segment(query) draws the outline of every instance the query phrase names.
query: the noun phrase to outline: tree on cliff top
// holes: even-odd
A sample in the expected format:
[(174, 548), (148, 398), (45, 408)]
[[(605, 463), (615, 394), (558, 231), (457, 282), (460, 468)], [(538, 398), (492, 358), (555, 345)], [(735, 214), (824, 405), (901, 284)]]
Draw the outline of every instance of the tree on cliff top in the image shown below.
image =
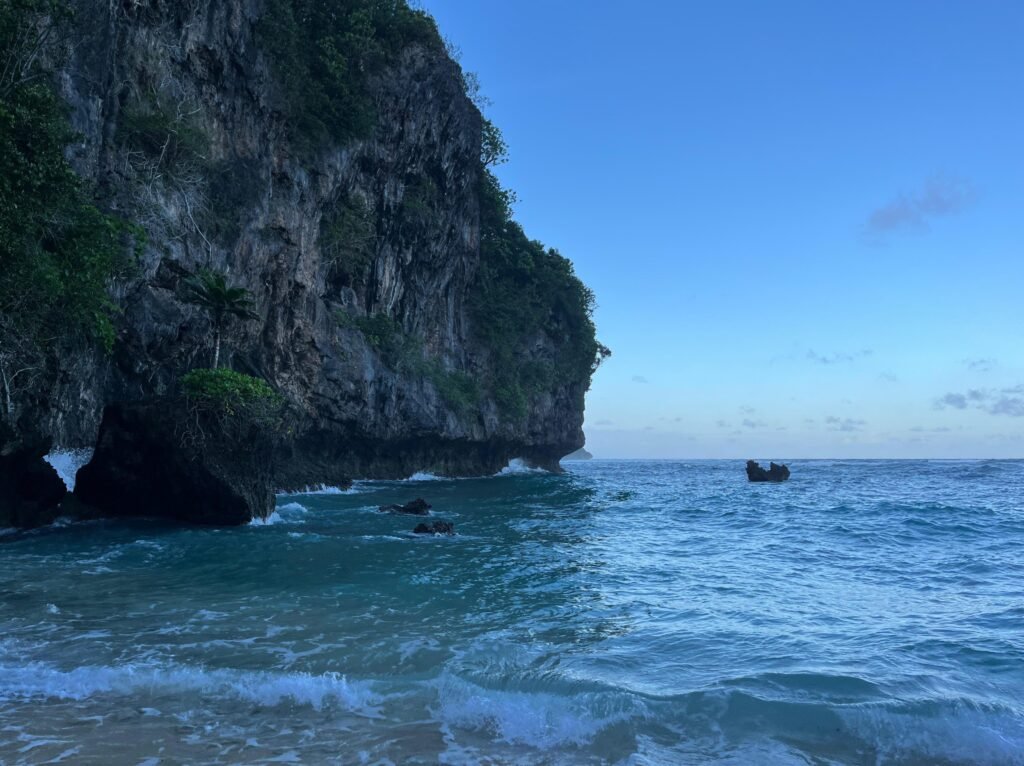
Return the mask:
[(186, 282), (187, 300), (207, 310), (214, 327), (214, 346), (213, 369), (219, 367), (221, 340), (224, 328), (228, 319), (232, 317), (243, 319), (255, 319), (259, 317), (253, 310), (253, 300), (250, 292), (242, 287), (229, 287), (223, 274), (204, 270)]

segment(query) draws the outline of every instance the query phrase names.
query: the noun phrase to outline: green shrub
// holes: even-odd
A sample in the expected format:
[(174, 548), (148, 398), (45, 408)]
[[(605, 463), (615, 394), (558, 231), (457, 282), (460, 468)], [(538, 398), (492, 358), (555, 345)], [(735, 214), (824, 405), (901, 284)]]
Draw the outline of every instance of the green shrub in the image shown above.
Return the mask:
[[(143, 240), (139, 229), (98, 209), (92, 190), (72, 171), (64, 150), (76, 138), (69, 125), (67, 109), (51, 85), (51, 73), (39, 63), (47, 57), (30, 55), (35, 45), (44, 46), (44, 39), (70, 20), (70, 5), (56, 0), (20, 0), (14, 3), (0, 3), (0, 60), (6, 61), (0, 73), (0, 270), (0, 315), (7, 332), (18, 336), (20, 346), (33, 354), (57, 347), (57, 342), (70, 339), (97, 342), (108, 350), (113, 346), (115, 307), (107, 294), (111, 280), (128, 272), (132, 263), (129, 241), (133, 236), (139, 249)], [(19, 360), (6, 358), (2, 361), (14, 367)]]
[(225, 368), (213, 369), (195, 369), (181, 377), (180, 384), (185, 406), (177, 414), (179, 436), (183, 445), (203, 450), (211, 449), (244, 448), (253, 443), (263, 443), (289, 437), (292, 433), (286, 422), (285, 400), (264, 380)]
[(210, 140), (193, 114), (179, 115), (155, 96), (132, 104), (121, 112), (117, 136), (120, 143), (142, 152), (162, 168), (175, 168), (187, 163), (201, 166), (207, 164)]
[(473, 377), (463, 372), (446, 370), (435, 360), (423, 362), (423, 370), (426, 377), (431, 381), (438, 393), (448, 406), (462, 417), (473, 413), (479, 408), (480, 400), (480, 391), (476, 381)]
[(391, 354), (400, 350), (404, 344), (405, 338), (402, 326), (395, 320), (384, 314), (374, 314), (368, 316), (358, 317), (354, 320), (354, 324), (363, 334), (369, 344), (375, 349), (385, 354)]
[(269, 56), (285, 102), (284, 109), (292, 138), (301, 149), (315, 150), (332, 141), (343, 143), (370, 135), (376, 120), (376, 110), (368, 88), (370, 78), (394, 61), (403, 49), (415, 43), (440, 50), (443, 46), (433, 19), (425, 12), (411, 9), (405, 0), (267, 0), (265, 12), (258, 25), (258, 37)]
[(181, 378), (181, 388), (186, 397), (192, 402), (205, 408), (229, 415), (233, 415), (258, 408), (275, 407), (281, 404), (283, 400), (270, 386), (266, 381), (226, 368), (211, 369), (203, 368), (190, 371)]
[(392, 369), (403, 372), (412, 377), (423, 377), (430, 381), (446, 404), (461, 416), (472, 414), (480, 405), (480, 390), (475, 378), (464, 372), (446, 370), (438, 360), (426, 358), (421, 339), (407, 335), (398, 322), (383, 314), (360, 317), (355, 317), (341, 310), (336, 310), (334, 316), (339, 327), (357, 329), (363, 334), (369, 344)]
[(441, 196), (437, 185), (431, 178), (424, 176), (414, 176), (406, 185), (401, 207), (402, 219), (416, 226), (422, 226), (430, 222)]
[(339, 202), (321, 221), (320, 236), (320, 249), (331, 275), (348, 287), (364, 278), (373, 258), (376, 233), (372, 210), (362, 197), (354, 195)]
[[(610, 352), (596, 340), (593, 321), (594, 295), (576, 276), (572, 264), (556, 251), (528, 238), (512, 217), (513, 193), (502, 188), (493, 173), (483, 168), (480, 193), (481, 207), (481, 261), (471, 293), (470, 306), (474, 331), (490, 351), (497, 377), (489, 384), (501, 412), (515, 421), (525, 416), (528, 398), (554, 386), (588, 381), (596, 366)], [(558, 344), (557, 361), (550, 364), (538, 362), (522, 363), (527, 347), (541, 334), (546, 334)]]

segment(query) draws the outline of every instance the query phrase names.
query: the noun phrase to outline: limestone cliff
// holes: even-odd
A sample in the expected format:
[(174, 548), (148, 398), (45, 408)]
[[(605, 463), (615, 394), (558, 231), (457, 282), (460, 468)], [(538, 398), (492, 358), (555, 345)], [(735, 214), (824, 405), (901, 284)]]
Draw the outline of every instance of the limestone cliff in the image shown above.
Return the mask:
[[(557, 299), (542, 308), (544, 321), (500, 355), (479, 326), (488, 309), (481, 275), (482, 116), (466, 92), (463, 73), (441, 46), (413, 43), (400, 48), (367, 78), (373, 118), (366, 136), (311, 145), (299, 142), (278, 68), (266, 49), (265, 0), (78, 0), (75, 29), (57, 79), (81, 140), (69, 150), (75, 170), (94, 182), (102, 206), (143, 227), (148, 237), (135, 270), (112, 288), (119, 310), (113, 352), (67, 347), (46, 387), (21, 401), (21, 414), (63, 446), (91, 446), (105, 404), (172, 394), (182, 373), (210, 360), (210, 320), (182, 297), (182, 281), (205, 267), (225, 274), (254, 295), (258, 320), (231, 324), (223, 350), (229, 365), (266, 379), (296, 406), (294, 453), (281, 472), (281, 484), (298, 485), (340, 476), (398, 477), (420, 469), (455, 475), (491, 473), (516, 456), (548, 467), (583, 444), (582, 419), (591, 366), (563, 364), (580, 345), (569, 327), (590, 319)], [(510, 357), (514, 367), (539, 371), (516, 408), (501, 387)]]

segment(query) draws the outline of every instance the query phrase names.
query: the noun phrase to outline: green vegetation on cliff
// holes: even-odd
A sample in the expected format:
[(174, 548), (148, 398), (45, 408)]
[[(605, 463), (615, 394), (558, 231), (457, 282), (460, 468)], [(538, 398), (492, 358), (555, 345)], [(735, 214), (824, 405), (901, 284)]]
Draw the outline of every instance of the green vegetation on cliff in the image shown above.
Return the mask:
[(270, 441), (288, 436), (290, 432), (285, 422), (286, 400), (264, 380), (226, 368), (211, 369), (203, 368), (190, 371), (180, 379), (184, 407), (173, 407), (174, 417), (178, 423), (177, 431), (182, 445), (200, 448), (214, 447), (236, 449), (239, 444), (251, 444), (252, 440)]
[[(593, 317), (595, 295), (576, 276), (571, 262), (556, 251), (528, 238), (522, 228), (512, 217), (513, 194), (502, 187), (493, 172), (485, 166), (482, 170), (480, 194), (481, 212), (481, 261), (470, 303), (475, 332), (486, 344), (495, 360), (493, 368), (502, 372), (489, 384), (497, 402), (507, 416), (518, 419), (525, 414), (529, 397), (550, 390), (554, 386), (586, 381), (610, 351), (597, 341)], [(529, 347), (545, 335), (557, 345), (556, 364), (529, 361)]]
[(282, 399), (264, 380), (225, 368), (214, 369), (202, 368), (193, 370), (182, 377), (181, 382), (183, 392), (192, 401), (228, 414), (234, 414), (238, 411), (257, 405), (277, 405)]
[(109, 350), (115, 340), (112, 319), (116, 310), (108, 295), (109, 281), (129, 266), (125, 236), (138, 231), (97, 208), (91, 191), (75, 173), (65, 156), (65, 149), (75, 137), (69, 125), (66, 107), (54, 90), (50, 73), (42, 64), (43, 53), (72, 21), (67, 3), (56, 0), (5, 0), (0, 6), (0, 274), (0, 384), (4, 389), (6, 415), (10, 416), (12, 389), (24, 389), (42, 373), (55, 347), (64, 340), (96, 341)]
[(426, 13), (410, 8), (404, 0), (267, 0), (266, 12), (259, 25), (260, 42), (268, 52), (285, 101), (285, 112), (295, 141), (306, 148), (316, 148), (333, 140), (341, 143), (368, 136), (375, 124), (376, 114), (367, 86), (370, 77), (379, 72), (407, 46), (416, 43), (440, 49), (442, 42), (433, 19)]
[[(578, 279), (569, 260), (527, 236), (512, 214), (513, 192), (502, 188), (491, 168), (507, 161), (507, 146), (499, 129), (487, 119), (482, 120), (480, 159), (481, 263), (471, 290), (470, 303), (473, 331), (490, 351), (495, 377), (477, 382), (464, 373), (442, 371), (436, 361), (432, 368), (414, 339), (405, 338), (397, 321), (381, 314), (357, 319), (340, 315), (340, 323), (358, 328), (389, 365), (429, 376), (444, 398), (464, 413), (478, 403), (482, 387), (488, 389), (505, 416), (518, 421), (526, 414), (530, 398), (558, 386), (587, 381), (609, 350), (596, 340), (593, 320), (594, 294)], [(286, 98), (293, 139), (303, 148), (368, 136), (377, 117), (368, 90), (369, 78), (395, 60), (404, 47), (414, 44), (440, 49), (443, 45), (432, 17), (398, 0), (270, 0), (260, 26), (261, 37)], [(338, 283), (350, 287), (364, 279), (372, 260), (375, 231), (373, 212), (362, 198), (345, 199), (321, 223), (321, 248)], [(431, 177), (412, 177), (401, 206), (401, 219), (418, 227), (428, 227), (439, 193)], [(463, 73), (465, 94), (479, 107), (484, 104), (475, 75)], [(530, 349), (539, 342), (552, 345), (536, 360), (530, 360)]]

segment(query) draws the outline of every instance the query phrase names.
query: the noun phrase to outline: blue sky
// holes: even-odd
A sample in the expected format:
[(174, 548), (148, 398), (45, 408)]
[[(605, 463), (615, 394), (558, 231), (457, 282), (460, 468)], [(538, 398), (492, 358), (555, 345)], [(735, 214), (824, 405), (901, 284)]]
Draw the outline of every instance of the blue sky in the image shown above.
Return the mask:
[(463, 68), (478, 73), (491, 118), (505, 133), (512, 159), (498, 174), (519, 194), (518, 217), (530, 235), (563, 252), (598, 295), (598, 335), (615, 353), (599, 372), (586, 402), (587, 447), (599, 457), (1024, 457), (1024, 44), (1024, 2), (994, 0), (869, 2), (607, 2), (603, 0), (425, 0), (444, 33), (461, 49)]

